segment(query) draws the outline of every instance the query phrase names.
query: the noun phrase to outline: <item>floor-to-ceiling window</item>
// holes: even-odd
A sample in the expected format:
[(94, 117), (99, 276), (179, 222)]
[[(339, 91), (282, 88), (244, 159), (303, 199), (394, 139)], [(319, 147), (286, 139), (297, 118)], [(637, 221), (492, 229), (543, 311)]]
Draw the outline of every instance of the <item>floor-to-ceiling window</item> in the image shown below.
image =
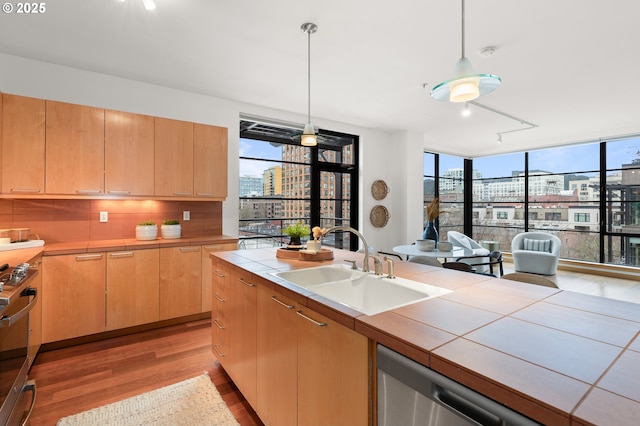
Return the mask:
[[(358, 140), (356, 136), (321, 130), (318, 145), (314, 147), (304, 147), (295, 139), (301, 131), (296, 128), (272, 123), (243, 119), (240, 123), (239, 230), (242, 247), (249, 248), (284, 243), (289, 238), (282, 234), (282, 230), (292, 223), (300, 222), (309, 226), (331, 227), (337, 225), (348, 225), (357, 228), (357, 188)], [(335, 233), (324, 239), (323, 244), (350, 249), (357, 247), (357, 240), (352, 239), (349, 234)]]
[[(465, 160), (465, 171), (461, 173), (459, 163), (443, 162), (437, 154), (425, 153), (425, 182), (427, 166), (433, 170), (439, 170), (439, 184), (449, 185), (450, 209), (455, 213), (464, 210), (471, 218), (471, 237), (477, 240), (497, 242), (501, 250), (509, 251), (513, 236), (524, 231), (541, 231), (556, 234), (562, 241), (561, 258), (585, 261), (640, 266), (640, 137), (627, 137), (541, 150)], [(471, 182), (466, 185), (467, 196), (473, 200), (471, 208), (461, 206), (453, 188), (456, 177), (462, 174)], [(441, 188), (437, 188), (442, 201), (445, 196)], [(441, 236), (443, 229), (442, 219), (450, 216), (441, 215)], [(455, 223), (447, 223), (445, 227), (455, 228)], [(429, 200), (425, 192), (425, 204)]]

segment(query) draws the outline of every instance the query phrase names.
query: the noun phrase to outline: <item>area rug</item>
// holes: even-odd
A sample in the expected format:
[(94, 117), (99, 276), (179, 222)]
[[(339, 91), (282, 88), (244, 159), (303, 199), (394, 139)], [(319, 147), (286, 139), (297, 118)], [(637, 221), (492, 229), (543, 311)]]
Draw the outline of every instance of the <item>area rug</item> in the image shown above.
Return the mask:
[(216, 426), (238, 426), (237, 422), (222, 399), (207, 373), (199, 376), (174, 384), (116, 402), (60, 419), (56, 426), (87, 426), (91, 425), (110, 426), (156, 425), (161, 426), (189, 425)]

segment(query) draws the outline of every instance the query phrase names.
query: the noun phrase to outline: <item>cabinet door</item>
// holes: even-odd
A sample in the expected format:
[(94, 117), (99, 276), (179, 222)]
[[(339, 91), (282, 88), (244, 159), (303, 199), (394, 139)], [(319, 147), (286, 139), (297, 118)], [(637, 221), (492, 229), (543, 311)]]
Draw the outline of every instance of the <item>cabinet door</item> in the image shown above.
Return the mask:
[(228, 335), (229, 313), (229, 305), (228, 301), (230, 296), (229, 279), (229, 270), (224, 268), (225, 262), (217, 258), (212, 258), (212, 330), (212, 351), (222, 366), (227, 369), (227, 359), (229, 339)]
[(155, 118), (155, 195), (162, 196), (193, 197), (193, 192), (193, 123), (161, 118)]
[(52, 342), (97, 333), (105, 331), (105, 256), (102, 252), (95, 254), (50, 256), (43, 257), (42, 296), (42, 314), (44, 319), (42, 330), (44, 343)]
[(297, 348), (298, 341), (297, 334), (297, 320), (295, 312), (295, 303), (265, 285), (258, 285), (257, 312), (257, 400), (256, 411), (265, 424), (272, 425), (296, 425), (297, 419), (297, 367), (298, 363)]
[(105, 190), (107, 194), (116, 195), (150, 196), (154, 194), (154, 117), (117, 111), (105, 110)]
[(365, 337), (311, 310), (306, 308), (297, 310), (298, 316), (298, 425), (368, 425), (368, 390), (369, 386), (368, 363), (368, 342)]
[(227, 128), (198, 124), (194, 124), (194, 192), (196, 197), (207, 198), (216, 198), (221, 199), (227, 197), (227, 165), (228, 161), (227, 150), (228, 136)]
[(107, 269), (106, 320), (107, 330), (113, 330), (158, 321), (159, 317), (159, 249), (113, 252), (107, 253)]
[(30, 270), (35, 270), (37, 273), (30, 283), (30, 287), (36, 289), (37, 295), (36, 304), (29, 314), (29, 347), (28, 351), (29, 357), (29, 365), (32, 365), (38, 352), (42, 342), (42, 270), (41, 266), (42, 256), (38, 256), (28, 262), (31, 264)]
[(45, 186), (45, 100), (2, 94), (2, 156), (2, 193), (21, 194), (43, 194)]
[(213, 276), (212, 271), (212, 258), (210, 257), (210, 253), (229, 250), (235, 250), (237, 247), (237, 243), (223, 243), (219, 244), (202, 245), (202, 305), (201, 312), (207, 312), (212, 310), (212, 280)]
[(234, 267), (231, 271), (229, 284), (230, 288), (229, 307), (229, 322), (228, 326), (229, 346), (226, 370), (234, 382), (251, 405), (256, 407), (256, 383), (257, 305), (257, 286), (254, 276), (246, 271)]
[(46, 101), (46, 182), (45, 189), (47, 194), (99, 195), (104, 193), (104, 110), (97, 108), (72, 104), (50, 101)]
[(187, 246), (183, 247), (160, 248), (160, 319), (162, 320), (200, 313), (202, 304), (201, 299), (201, 261), (200, 246)]

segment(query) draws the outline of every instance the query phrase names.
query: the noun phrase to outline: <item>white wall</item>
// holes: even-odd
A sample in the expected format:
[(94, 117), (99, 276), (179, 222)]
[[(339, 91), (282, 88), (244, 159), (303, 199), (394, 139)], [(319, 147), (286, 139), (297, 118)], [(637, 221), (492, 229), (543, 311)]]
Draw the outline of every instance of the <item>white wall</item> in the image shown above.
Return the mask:
[[(1, 54), (0, 92), (99, 107), (227, 127), (229, 131), (229, 197), (223, 204), (223, 232), (227, 235), (237, 236), (238, 207), (239, 145), (239, 117), (241, 113), (293, 122), (305, 123), (306, 116), (192, 93), (87, 71)], [(314, 124), (335, 131), (360, 135), (360, 229), (373, 247), (388, 250), (395, 245), (410, 243), (422, 233), (422, 135), (403, 132), (391, 134), (347, 124), (314, 118)], [(391, 217), (388, 225), (382, 228), (374, 228), (369, 221), (370, 209), (380, 203), (389, 209)], [(371, 184), (377, 179), (384, 179), (390, 188), (390, 193), (385, 200), (375, 201), (371, 194)]]

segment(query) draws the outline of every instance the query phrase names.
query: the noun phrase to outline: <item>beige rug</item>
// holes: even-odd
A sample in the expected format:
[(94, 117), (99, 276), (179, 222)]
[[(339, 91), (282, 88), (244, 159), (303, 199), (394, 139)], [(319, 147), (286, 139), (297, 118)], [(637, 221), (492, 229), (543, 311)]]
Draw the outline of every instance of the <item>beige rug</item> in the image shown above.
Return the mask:
[(207, 373), (184, 381), (90, 410), (74, 415), (62, 418), (57, 422), (57, 426), (86, 426), (93, 425), (108, 426), (160, 425), (173, 426), (177, 425), (238, 426), (237, 422), (222, 399)]

